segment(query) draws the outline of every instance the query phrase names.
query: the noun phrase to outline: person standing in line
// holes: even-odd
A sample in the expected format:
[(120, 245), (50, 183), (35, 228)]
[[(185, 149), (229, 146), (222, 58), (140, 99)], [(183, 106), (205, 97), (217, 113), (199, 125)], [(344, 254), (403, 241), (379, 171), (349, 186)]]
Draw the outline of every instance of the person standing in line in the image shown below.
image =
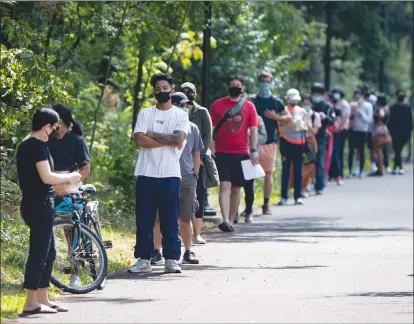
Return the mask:
[(406, 96), (404, 90), (400, 89), (396, 90), (397, 101), (390, 109), (390, 117), (389, 121), (388, 126), (392, 139), (392, 144), (394, 152), (394, 164), (392, 174), (404, 174), (404, 172), (401, 155), (402, 151), (404, 147), (410, 140), (413, 127), (412, 110), (410, 106), (405, 101)]
[(377, 104), (375, 108), (373, 117), (374, 119), (373, 137), (374, 145), (376, 156), (375, 155), (377, 168), (376, 172), (371, 172), (369, 176), (383, 176), (384, 156), (385, 147), (390, 144), (391, 138), (387, 126), (389, 114), (389, 109), (387, 105), (387, 101), (385, 96), (381, 94), (377, 99)]
[(64, 312), (69, 311), (64, 307), (54, 304), (49, 300), (48, 293), (53, 264), (56, 257), (56, 253), (53, 232), (53, 225), (55, 213), (54, 199), (55, 195), (54, 185), (70, 182), (75, 183), (81, 180), (81, 175), (77, 172), (66, 174), (58, 174), (54, 172), (54, 164), (46, 143), (55, 136), (59, 128), (59, 115), (53, 110), (49, 108), (40, 108), (35, 111), (32, 120), (32, 129), (29, 135), (20, 143), (16, 154), (19, 185), (22, 192), (21, 209), (21, 215), (25, 223), (30, 229), (29, 254), (25, 271), (23, 287), (26, 291), (26, 299), (23, 309), (23, 315)]
[(280, 149), (282, 160), (281, 199), (278, 204), (279, 206), (286, 205), (288, 200), (289, 174), (290, 176), (291, 165), (293, 162), (294, 192), (295, 205), (303, 205), (302, 194), (302, 167), (304, 147), (306, 140), (306, 132), (308, 128), (309, 115), (304, 108), (297, 106), (301, 99), (298, 89), (291, 89), (287, 91), (286, 97), (288, 104), (287, 108), (293, 119), (286, 123), (279, 121), (280, 139)]
[(329, 95), (329, 99), (335, 111), (336, 119), (335, 123), (328, 129), (331, 134), (329, 145), (332, 149), (330, 159), (328, 158), (326, 159), (327, 163), (327, 172), (329, 176), (329, 179), (334, 179), (339, 186), (343, 184), (342, 179), (339, 172), (340, 168), (339, 143), (339, 139), (338, 134), (340, 133), (341, 115), (341, 110), (339, 106), (339, 102), (341, 98), (339, 93), (334, 91), (330, 91)]
[[(372, 115), (371, 120), (371, 121), (368, 126), (367, 138), (366, 143), (367, 141), (367, 147), (370, 153), (371, 168), (371, 172), (375, 173), (377, 170), (375, 155), (376, 150), (374, 146), (373, 135), (373, 117)], [(364, 84), (361, 88), (364, 98), (364, 100), (370, 103), (374, 107), (375, 107), (377, 99), (377, 97), (370, 90), (369, 86)]]
[(219, 229), (225, 232), (233, 232), (235, 228), (231, 225), (239, 208), (240, 200), (240, 190), (245, 182), (241, 161), (250, 159), (254, 165), (259, 163), (259, 156), (257, 151), (258, 141), (258, 118), (254, 104), (241, 96), (244, 90), (244, 77), (239, 74), (230, 75), (228, 82), (228, 96), (219, 99), (213, 102), (210, 111), (213, 127), (213, 140), (211, 145), (218, 171), (220, 180), (220, 193), (219, 198), (221, 213), (224, 221), (219, 225)]
[(201, 165), (197, 185), (197, 198), (199, 206), (195, 216), (194, 225), (194, 244), (206, 244), (206, 240), (202, 238), (201, 233), (205, 207), (204, 203), (205, 203), (208, 186), (208, 176), (209, 172), (206, 172), (206, 168), (213, 168), (216, 173), (217, 171), (214, 161), (211, 157), (211, 153), (210, 146), (212, 138), (212, 124), (210, 115), (208, 109), (199, 105), (195, 100), (197, 97), (197, 93), (195, 85), (190, 82), (186, 82), (181, 85), (181, 89), (187, 97), (189, 101), (187, 104), (189, 111), (189, 120), (197, 126), (203, 142), (203, 148), (201, 151)]
[(337, 185), (342, 185), (344, 176), (344, 153), (345, 145), (348, 135), (350, 125), (351, 107), (348, 101), (345, 100), (345, 92), (343, 88), (339, 86), (335, 86), (333, 90), (334, 93), (339, 93), (340, 97), (340, 101), (337, 103), (341, 113), (341, 116), (339, 122), (339, 131), (335, 134), (338, 147), (339, 163), (339, 169), (337, 175), (338, 176), (337, 181)]
[(325, 157), (327, 146), (327, 127), (333, 125), (336, 119), (335, 111), (332, 107), (324, 98), (325, 93), (325, 89), (323, 85), (319, 83), (315, 83), (311, 88), (311, 92), (312, 98), (313, 103), (312, 110), (318, 113), (321, 119), (322, 124), (317, 133), (316, 138), (318, 145), (318, 149), (316, 167), (316, 173), (315, 190), (317, 195), (322, 195), (325, 184)]
[[(245, 197), (245, 203), (246, 209), (242, 212), (241, 216), (245, 217), (245, 223), (253, 223), (253, 206), (255, 198), (254, 187), (254, 180), (256, 179), (246, 180), (244, 185)], [(258, 147), (259, 158), (260, 160), (261, 149), (260, 151), (261, 146), (267, 142), (267, 135), (265, 126), (262, 117), (258, 116), (259, 123), (258, 128)], [(238, 223), (238, 212), (234, 219), (234, 224)]]
[(283, 101), (278, 97), (272, 94), (271, 90), (273, 79), (271, 74), (266, 72), (261, 72), (258, 79), (259, 83), (259, 90), (256, 96), (252, 98), (258, 114), (263, 120), (265, 125), (267, 136), (267, 140), (265, 144), (261, 146), (260, 163), (265, 172), (264, 185), (264, 202), (262, 208), (262, 212), (265, 216), (271, 214), (269, 207), (269, 200), (272, 194), (273, 182), (273, 173), (275, 169), (275, 163), (277, 152), (278, 130), (278, 121), (288, 121), (292, 119), (291, 115), (285, 108)]
[[(200, 158), (200, 152), (203, 148), (202, 140), (198, 128), (194, 123), (190, 122), (190, 127), (186, 139), (186, 143), (182, 151), (180, 158), (181, 177), (180, 188), (180, 220), (179, 231), (184, 245), (185, 251), (183, 257), (183, 263), (192, 264), (199, 264), (199, 260), (197, 259), (196, 255), (191, 249), (193, 233), (193, 222), (195, 218), (195, 214), (199, 207), (196, 194), (197, 183), (201, 163)], [(160, 229), (159, 213), (158, 212), (154, 228), (154, 252), (151, 257), (151, 265), (161, 265), (164, 261), (161, 254), (162, 242), (162, 235)], [(184, 93), (180, 92), (175, 92), (171, 97), (171, 101), (174, 106), (178, 107), (188, 114), (188, 109), (189, 101)]]
[(351, 114), (353, 117), (353, 129), (351, 133), (351, 149), (349, 153), (349, 163), (351, 171), (355, 149), (359, 154), (359, 172), (358, 176), (361, 178), (363, 173), (365, 161), (365, 146), (370, 123), (372, 123), (373, 115), (373, 107), (371, 103), (366, 101), (365, 100), (361, 90), (358, 89), (353, 92), (355, 104), (351, 105)]
[(138, 272), (145, 273), (152, 272), (150, 259), (154, 249), (153, 229), (158, 209), (162, 236), (163, 256), (165, 260), (164, 273), (180, 273), (181, 269), (178, 264), (181, 254), (181, 241), (178, 234), (179, 228), (180, 200), (180, 187), (181, 173), (179, 159), (179, 154), (189, 130), (189, 123), (188, 114), (171, 104), (171, 96), (174, 92), (172, 85), (173, 79), (169, 74), (163, 73), (153, 75), (150, 82), (153, 88), (157, 104), (149, 108), (141, 110), (138, 115), (134, 132), (135, 145), (140, 147), (135, 172), (137, 177), (136, 190), (136, 217), (137, 233), (134, 256), (139, 260), (127, 270), (133, 273)]

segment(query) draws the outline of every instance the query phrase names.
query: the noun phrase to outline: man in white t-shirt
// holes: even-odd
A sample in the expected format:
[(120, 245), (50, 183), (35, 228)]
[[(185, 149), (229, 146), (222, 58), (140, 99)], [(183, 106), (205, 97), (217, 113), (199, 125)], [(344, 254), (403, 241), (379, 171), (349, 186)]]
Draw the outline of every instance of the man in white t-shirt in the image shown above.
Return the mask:
[(179, 238), (180, 186), (181, 173), (179, 160), (182, 146), (188, 133), (189, 125), (188, 114), (171, 104), (171, 96), (174, 91), (172, 87), (173, 78), (169, 75), (164, 73), (158, 73), (153, 76), (151, 80), (157, 104), (141, 111), (138, 115), (134, 132), (134, 137), (136, 145), (141, 148), (137, 160), (135, 171), (137, 177), (136, 190), (136, 217), (137, 233), (134, 256), (139, 260), (127, 271), (132, 272), (152, 272), (150, 258), (154, 248), (153, 237), (153, 230), (157, 209), (159, 213), (162, 238), (163, 256), (165, 260), (165, 272), (180, 273), (181, 269), (178, 264), (181, 254), (181, 242)]

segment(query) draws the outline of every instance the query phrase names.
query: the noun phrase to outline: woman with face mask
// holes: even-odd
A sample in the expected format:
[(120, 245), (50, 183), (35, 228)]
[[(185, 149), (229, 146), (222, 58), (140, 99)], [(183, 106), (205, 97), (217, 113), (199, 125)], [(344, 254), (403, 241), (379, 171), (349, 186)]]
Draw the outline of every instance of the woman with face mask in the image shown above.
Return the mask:
[(302, 205), (302, 173), (303, 151), (303, 147), (306, 142), (306, 132), (308, 128), (308, 124), (309, 116), (306, 110), (298, 105), (301, 99), (298, 89), (291, 89), (287, 91), (286, 98), (288, 102), (287, 108), (293, 119), (286, 124), (288, 125), (279, 126), (281, 140), (280, 143), (280, 150), (282, 157), (282, 175), (281, 198), (278, 204), (279, 206), (286, 205), (288, 200), (289, 175), (293, 163), (294, 183), (294, 197), (296, 205)]
[(32, 121), (32, 131), (19, 145), (16, 156), (19, 185), (22, 191), (21, 216), (30, 229), (30, 241), (28, 261), (27, 260), (23, 287), (26, 289), (26, 300), (23, 310), (23, 314), (54, 313), (68, 310), (51, 302), (48, 297), (48, 290), (53, 264), (56, 254), (53, 235), (54, 207), (54, 198), (55, 194), (54, 185), (69, 182), (78, 182), (82, 176), (77, 172), (66, 174), (58, 174), (54, 172), (54, 164), (46, 144), (50, 138), (56, 135), (59, 125), (59, 115), (50, 108), (39, 108), (34, 114)]

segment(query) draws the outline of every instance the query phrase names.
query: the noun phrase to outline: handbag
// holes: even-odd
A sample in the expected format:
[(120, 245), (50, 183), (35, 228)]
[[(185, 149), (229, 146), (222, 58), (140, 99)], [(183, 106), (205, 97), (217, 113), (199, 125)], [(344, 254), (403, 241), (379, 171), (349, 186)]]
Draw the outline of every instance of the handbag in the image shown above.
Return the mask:
[(246, 99), (245, 98), (241, 98), (234, 106), (230, 108), (225, 112), (223, 117), (217, 124), (214, 128), (213, 133), (213, 139), (214, 141), (218, 132), (218, 131), (227, 119), (231, 118), (239, 114), (243, 107), (246, 101)]

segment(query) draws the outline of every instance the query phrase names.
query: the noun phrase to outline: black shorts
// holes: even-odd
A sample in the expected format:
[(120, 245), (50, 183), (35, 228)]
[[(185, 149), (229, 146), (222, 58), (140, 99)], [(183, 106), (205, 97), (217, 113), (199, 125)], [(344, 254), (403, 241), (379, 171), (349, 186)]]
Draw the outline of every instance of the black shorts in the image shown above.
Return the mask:
[(245, 182), (244, 176), (242, 168), (241, 161), (250, 159), (250, 156), (247, 154), (232, 154), (228, 153), (216, 152), (215, 155), (215, 161), (217, 168), (219, 176), (220, 182), (231, 182), (232, 185), (236, 187), (240, 187), (244, 186)]
[(373, 143), (373, 136), (372, 132), (368, 132), (367, 135), (366, 139), (367, 143), (367, 148), (370, 150), (372, 150), (374, 146)]

